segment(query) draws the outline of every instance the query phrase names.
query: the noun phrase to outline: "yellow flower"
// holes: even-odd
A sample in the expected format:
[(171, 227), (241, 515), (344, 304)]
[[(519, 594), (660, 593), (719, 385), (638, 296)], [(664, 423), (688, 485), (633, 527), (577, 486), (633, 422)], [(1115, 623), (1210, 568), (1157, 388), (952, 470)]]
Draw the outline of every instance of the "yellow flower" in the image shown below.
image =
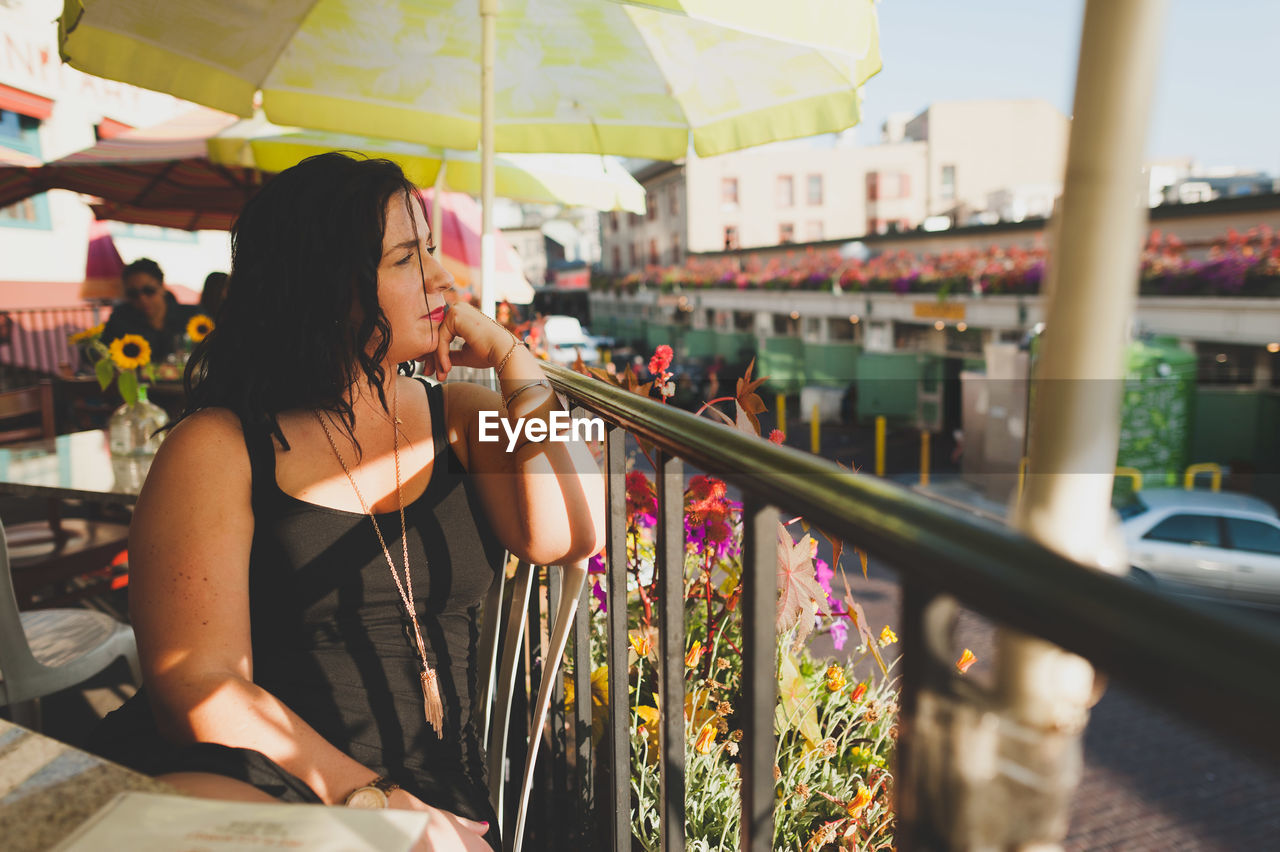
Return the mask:
[(639, 657), (645, 657), (649, 655), (652, 649), (652, 641), (648, 636), (634, 631), (629, 634), (629, 640), (632, 648)]
[(200, 342), (213, 330), (214, 324), (211, 318), (203, 314), (197, 314), (190, 319), (186, 328), (186, 334), (195, 342)]
[(690, 668), (694, 668), (698, 665), (703, 653), (703, 647), (700, 641), (696, 640), (687, 653), (684, 659), (686, 667)]
[(845, 808), (846, 812), (850, 818), (855, 818), (859, 816), (866, 806), (871, 800), (871, 792), (864, 786), (860, 784), (858, 790), (854, 798), (847, 803)]
[(129, 370), (149, 364), (151, 358), (151, 348), (149, 343), (142, 335), (132, 334), (127, 334), (112, 341), (109, 347), (110, 355), (117, 368), (121, 370)]
[(709, 723), (702, 728), (695, 744), (695, 750), (701, 754), (708, 754), (714, 746), (715, 742), (715, 729)]
[(955, 664), (960, 673), (966, 673), (969, 668), (973, 665), (977, 658), (970, 649), (966, 648)]
[(101, 335), (105, 327), (105, 323), (101, 323), (92, 327), (73, 334), (68, 337), (68, 343), (74, 344), (95, 338)]
[(885, 625), (879, 636), (879, 642), (881, 646), (889, 645), (897, 642), (898, 638), (889, 625)]
[(827, 690), (832, 693), (840, 691), (846, 684), (846, 679), (842, 668), (837, 665), (832, 665), (826, 670), (825, 677), (825, 685)]

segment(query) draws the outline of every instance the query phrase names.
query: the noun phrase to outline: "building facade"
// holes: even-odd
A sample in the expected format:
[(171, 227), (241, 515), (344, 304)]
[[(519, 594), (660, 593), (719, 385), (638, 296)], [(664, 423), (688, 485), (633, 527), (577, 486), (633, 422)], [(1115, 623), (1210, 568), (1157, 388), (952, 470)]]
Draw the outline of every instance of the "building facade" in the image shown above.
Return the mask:
[(603, 271), (618, 274), (681, 262), (686, 254), (833, 240), (908, 231), (929, 221), (939, 226), (966, 224), (981, 211), (1002, 210), (1017, 218), (1041, 215), (1060, 191), (1065, 160), (1068, 120), (1044, 100), (939, 103), (912, 117), (887, 122), (880, 144), (859, 146), (843, 142), (820, 148), (806, 142), (777, 143), (710, 158), (692, 158), (674, 163), (656, 163), (635, 172), (648, 193), (649, 211), (644, 217), (602, 214)]

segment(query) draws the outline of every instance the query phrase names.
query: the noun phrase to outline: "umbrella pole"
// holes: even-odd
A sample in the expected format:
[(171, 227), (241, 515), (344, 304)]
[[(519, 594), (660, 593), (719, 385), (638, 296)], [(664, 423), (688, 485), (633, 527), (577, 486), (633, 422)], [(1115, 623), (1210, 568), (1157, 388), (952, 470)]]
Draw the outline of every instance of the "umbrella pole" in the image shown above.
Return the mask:
[(482, 220), (480, 286), (481, 309), (487, 316), (495, 317), (496, 307), (492, 284), (495, 270), (495, 245), (493, 223), (493, 206), (495, 190), (494, 161), (494, 117), (495, 109), (494, 72), (496, 49), (497, 0), (479, 0), (482, 28), (482, 43), (481, 162)]
[[(1085, 13), (1063, 198), (1053, 222), (1057, 232), (1046, 283), (1046, 329), (1041, 339), (1030, 425), (1029, 470), (1013, 522), (1022, 532), (1068, 557), (1104, 570), (1121, 571), (1128, 565), (1112, 540), (1110, 501), (1120, 428), (1121, 388), (1147, 208), (1141, 170), (1167, 0), (1088, 0)], [(1082, 734), (1101, 685), (1087, 661), (1042, 640), (1002, 627), (996, 635), (995, 681), (991, 692), (975, 703), (955, 702), (944, 690), (922, 689), (909, 728), (918, 739), (907, 741), (907, 778), (902, 778), (908, 846), (960, 849), (1057, 849), (1067, 830), (1069, 805), (1082, 773)]]

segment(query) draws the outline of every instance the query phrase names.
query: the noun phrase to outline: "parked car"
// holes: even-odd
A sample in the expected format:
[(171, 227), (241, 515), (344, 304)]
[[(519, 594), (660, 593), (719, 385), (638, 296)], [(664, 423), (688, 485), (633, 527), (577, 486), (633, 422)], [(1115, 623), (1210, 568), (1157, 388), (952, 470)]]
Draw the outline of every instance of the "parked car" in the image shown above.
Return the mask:
[(1280, 609), (1280, 521), (1275, 508), (1265, 501), (1247, 495), (1193, 490), (1148, 489), (1135, 493), (1132, 502), (1120, 509), (1122, 527), (1128, 551), (1132, 577), (1174, 594), (1202, 597)]
[(583, 329), (579, 320), (575, 317), (563, 315), (553, 315), (545, 317), (542, 327), (548, 358), (555, 362), (568, 365), (573, 363), (580, 352), (584, 363), (594, 363), (599, 361), (599, 347), (611, 345), (612, 340), (591, 336)]

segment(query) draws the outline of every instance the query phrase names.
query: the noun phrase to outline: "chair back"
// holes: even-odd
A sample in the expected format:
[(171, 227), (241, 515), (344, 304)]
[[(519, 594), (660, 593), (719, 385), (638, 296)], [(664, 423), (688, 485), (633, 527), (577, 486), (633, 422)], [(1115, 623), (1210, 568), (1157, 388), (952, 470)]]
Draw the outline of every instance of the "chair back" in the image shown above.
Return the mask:
[(34, 386), (0, 393), (0, 444), (52, 437), (56, 434), (54, 411), (53, 385), (49, 381)]
[(12, 581), (7, 541), (2, 524), (0, 526), (0, 707), (10, 703), (10, 693), (8, 685), (43, 669), (32, 654), (21, 621), (18, 602)]
[[(487, 747), (489, 794), (497, 814), (506, 852), (520, 852), (531, 792), (533, 773), (555, 683), (577, 607), (582, 596), (587, 574), (587, 561), (562, 566), (559, 605), (548, 627), (549, 636), (537, 698), (531, 705), (533, 721), (530, 728), (526, 763), (519, 775), (522, 779), (514, 830), (505, 825), (504, 810), (507, 748), (510, 734), (511, 705), (516, 685), (516, 671), (525, 635), (536, 567), (521, 561), (509, 585), (511, 594), (504, 625), (502, 602), (507, 584), (504, 570), (496, 577), (485, 602), (479, 652), (481, 697), (484, 701), (481, 733)], [(517, 777), (515, 766), (511, 777)]]

